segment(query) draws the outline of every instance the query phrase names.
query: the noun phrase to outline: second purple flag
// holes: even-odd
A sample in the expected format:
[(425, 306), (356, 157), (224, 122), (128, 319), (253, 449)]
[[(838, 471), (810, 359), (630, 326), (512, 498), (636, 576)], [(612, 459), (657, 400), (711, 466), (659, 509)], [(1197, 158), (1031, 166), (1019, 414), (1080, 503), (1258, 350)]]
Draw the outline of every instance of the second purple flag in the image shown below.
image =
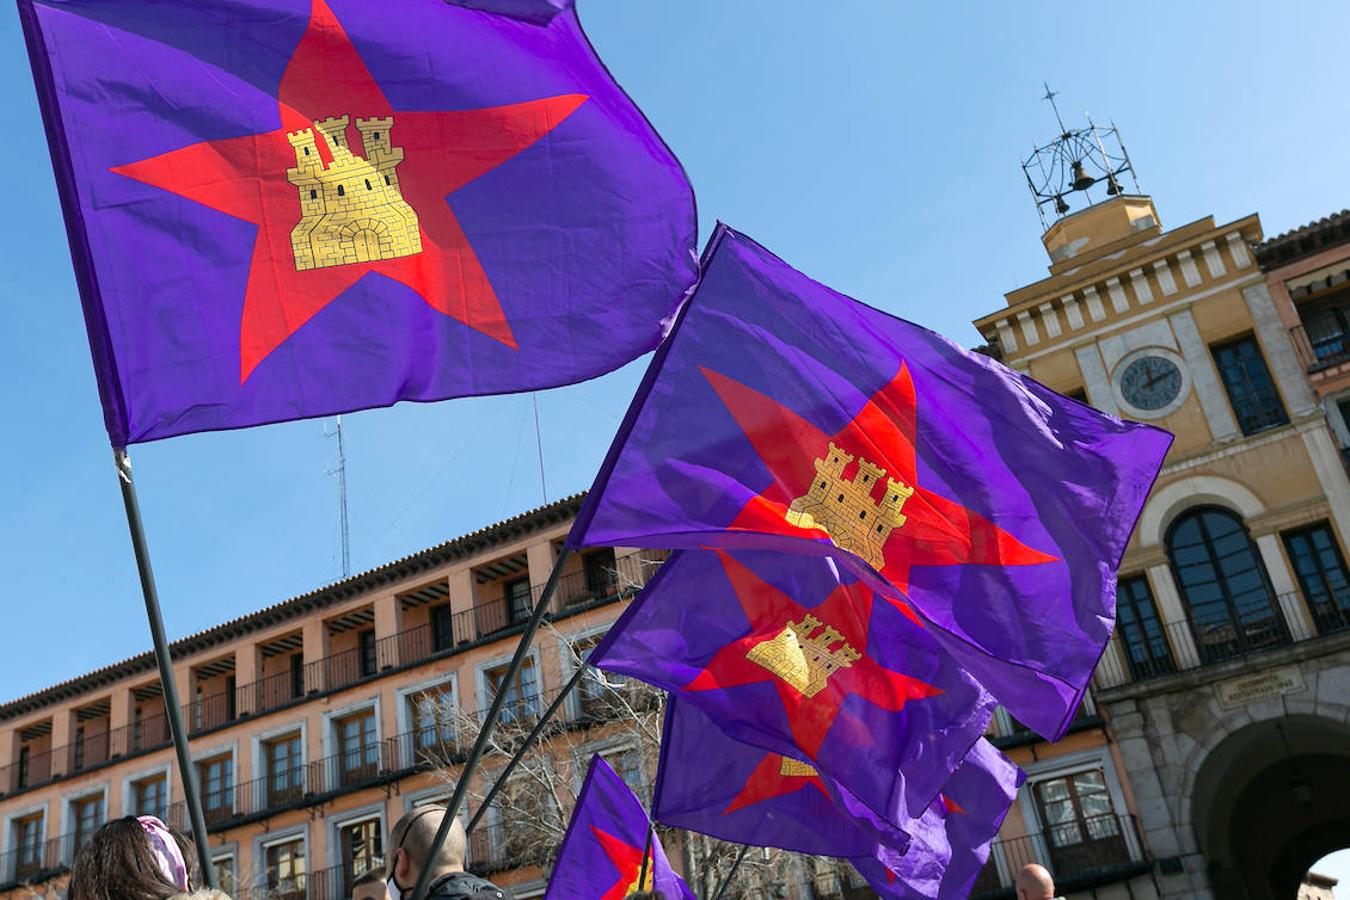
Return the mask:
[(1072, 717), (1114, 626), (1115, 569), (1172, 437), (1159, 429), (1109, 417), (918, 326), (875, 310), (809, 279), (748, 238), (720, 224), (705, 252), (702, 278), (647, 374), (568, 539), (571, 546), (752, 547), (833, 557), (895, 601), (908, 599), (949, 652), (1019, 719), (1050, 739), (1059, 738)]

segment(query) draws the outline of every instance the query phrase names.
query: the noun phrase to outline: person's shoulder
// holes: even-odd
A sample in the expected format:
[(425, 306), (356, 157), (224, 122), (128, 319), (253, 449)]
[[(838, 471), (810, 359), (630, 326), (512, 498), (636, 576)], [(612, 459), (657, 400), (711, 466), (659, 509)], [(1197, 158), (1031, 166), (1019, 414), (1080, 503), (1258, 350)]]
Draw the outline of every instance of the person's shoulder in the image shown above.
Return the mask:
[(507, 891), (484, 879), (465, 872), (460, 872), (445, 876), (435, 882), (428, 895), (435, 900), (512, 900), (512, 895)]

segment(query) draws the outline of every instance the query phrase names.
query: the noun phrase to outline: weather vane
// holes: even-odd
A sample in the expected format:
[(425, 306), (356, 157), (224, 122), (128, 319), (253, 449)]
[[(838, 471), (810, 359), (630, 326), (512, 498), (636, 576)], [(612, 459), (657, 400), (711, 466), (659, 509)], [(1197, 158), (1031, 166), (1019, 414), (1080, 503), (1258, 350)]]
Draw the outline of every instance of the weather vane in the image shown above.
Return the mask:
[(1045, 93), (1042, 99), (1050, 104), (1060, 130), (1059, 136), (1052, 142), (1036, 148), (1022, 164), (1029, 188), (1032, 192), (1043, 227), (1048, 227), (1047, 207), (1052, 208), (1055, 219), (1072, 211), (1068, 196), (1081, 193), (1086, 207), (1105, 198), (1092, 199), (1091, 189), (1101, 186), (1107, 198), (1124, 193), (1121, 180), (1127, 172), (1136, 193), (1139, 189), (1134, 171), (1115, 124), (1104, 128), (1096, 125), (1088, 115), (1086, 128), (1072, 129), (1065, 125), (1055, 100), (1057, 94), (1044, 81)]

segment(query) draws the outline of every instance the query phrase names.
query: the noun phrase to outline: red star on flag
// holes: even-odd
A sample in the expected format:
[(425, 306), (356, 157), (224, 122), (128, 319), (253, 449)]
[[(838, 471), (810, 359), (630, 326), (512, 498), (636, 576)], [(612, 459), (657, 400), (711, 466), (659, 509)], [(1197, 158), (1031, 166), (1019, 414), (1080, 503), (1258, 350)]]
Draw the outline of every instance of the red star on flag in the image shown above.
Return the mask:
[[(856, 695), (887, 711), (901, 711), (907, 702), (935, 696), (941, 692), (927, 683), (886, 668), (868, 655), (868, 636), (874, 592), (859, 582), (837, 587), (824, 602), (811, 608), (803, 607), (724, 552), (718, 554), (750, 626), (747, 634), (723, 647), (685, 689), (692, 691), (715, 690), (768, 681), (775, 686), (797, 745), (813, 759), (849, 695)], [(852, 649), (852, 664), (836, 669), (812, 696), (753, 658), (757, 648), (781, 637), (789, 622), (801, 622), (809, 615), (821, 623), (814, 633), (819, 637), (827, 626), (839, 634), (830, 644), (830, 650), (844, 654), (844, 647)], [(856, 746), (869, 746), (874, 740), (859, 723), (852, 723), (857, 733), (851, 739)]]
[(742, 789), (723, 813), (728, 814), (746, 807), (791, 794), (810, 786), (817, 788), (827, 799), (831, 799), (828, 791), (815, 770), (811, 769), (809, 774), (784, 774), (784, 767), (805, 766), (775, 753), (767, 753), (752, 772)]
[[(592, 825), (591, 830), (608, 858), (618, 871), (618, 880), (598, 900), (622, 900), (632, 891), (638, 889), (636, 885), (642, 870), (643, 851)], [(649, 852), (647, 856), (647, 863), (644, 890), (650, 890), (653, 882), (653, 855)]]
[[(878, 568), (881, 576), (901, 590), (907, 589), (912, 567), (983, 564), (1005, 566), (1035, 565), (1056, 558), (1029, 547), (981, 515), (918, 484), (916, 456), (917, 405), (915, 389), (907, 367), (902, 363), (896, 377), (868, 400), (859, 412), (834, 435), (829, 435), (787, 407), (737, 381), (704, 367), (703, 373), (772, 474), (771, 483), (743, 506), (727, 530), (765, 532), (815, 539), (830, 539), (824, 528), (796, 526), (787, 520), (792, 501), (809, 493), (818, 476), (815, 461), (828, 455), (831, 443), (855, 459), (842, 473), (845, 480), (862, 482), (861, 458), (886, 471), (886, 476), (914, 489), (902, 506), (905, 522), (891, 531), (883, 546), (884, 564)], [(880, 502), (886, 490), (886, 478), (878, 478), (865, 487), (874, 502)]]
[[(374, 272), (408, 286), (435, 310), (515, 350), (514, 335), (487, 275), (447, 201), (447, 195), (511, 159), (557, 127), (588, 98), (571, 94), (483, 109), (443, 111), (394, 111), (325, 0), (313, 0), (309, 23), (281, 78), (277, 99), (281, 127), (267, 132), (198, 143), (114, 168), (114, 172), (183, 197), (258, 227), (244, 293), (240, 338), (240, 382), (245, 382), (257, 366), (315, 315), (360, 279)], [(297, 166), (297, 152), (287, 135), (315, 128), (316, 148), (325, 166), (332, 162), (335, 149), (316, 128), (316, 122), (341, 116), (364, 119), (393, 117), (387, 139), (405, 154), (397, 169), (397, 189), (417, 216), (421, 250), (407, 255), (297, 270), (291, 232), (302, 219), (301, 197), (286, 171)]]

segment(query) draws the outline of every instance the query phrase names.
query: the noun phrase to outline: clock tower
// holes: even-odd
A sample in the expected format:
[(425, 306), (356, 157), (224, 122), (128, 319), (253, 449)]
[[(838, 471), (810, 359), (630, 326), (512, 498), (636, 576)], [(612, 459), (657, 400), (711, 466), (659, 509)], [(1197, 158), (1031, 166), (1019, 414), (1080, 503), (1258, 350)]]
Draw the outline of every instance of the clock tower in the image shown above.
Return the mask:
[[(1140, 834), (1126, 849), (1152, 868), (1162, 897), (1266, 897), (1250, 885), (1275, 883), (1274, 856), (1298, 857), (1298, 837), (1324, 825), (1317, 798), (1333, 785), (1311, 785), (1308, 803), (1288, 804), (1284, 795), (1254, 801), (1259, 785), (1293, 783), (1269, 772), (1312, 747), (1350, 746), (1350, 675), (1350, 585), (1345, 561), (1350, 529), (1350, 485), (1328, 425), (1250, 249), (1263, 238), (1256, 214), (1221, 223), (1211, 215), (1165, 230), (1153, 200), (1133, 183), (1133, 171), (1115, 127), (1067, 128), (1056, 112), (1060, 135), (1023, 164), (1040, 217), (1048, 276), (1006, 293), (1006, 305), (973, 324), (1005, 364), (1113, 416), (1150, 422), (1176, 437), (1119, 567), (1116, 632), (1096, 674), (1092, 695), (1110, 730), (1114, 749), (1102, 755), (1103, 778), (1119, 777)], [(1018, 804), (1025, 833), (1054, 835), (1068, 808), (1049, 802)], [(1027, 765), (1032, 799), (1041, 780), (1073, 777), (1039, 754)], [(1261, 807), (1270, 813), (1246, 817), (1236, 811)], [(1294, 762), (1290, 771), (1307, 775), (1312, 766)], [(1277, 735), (1300, 734), (1281, 745)]]

